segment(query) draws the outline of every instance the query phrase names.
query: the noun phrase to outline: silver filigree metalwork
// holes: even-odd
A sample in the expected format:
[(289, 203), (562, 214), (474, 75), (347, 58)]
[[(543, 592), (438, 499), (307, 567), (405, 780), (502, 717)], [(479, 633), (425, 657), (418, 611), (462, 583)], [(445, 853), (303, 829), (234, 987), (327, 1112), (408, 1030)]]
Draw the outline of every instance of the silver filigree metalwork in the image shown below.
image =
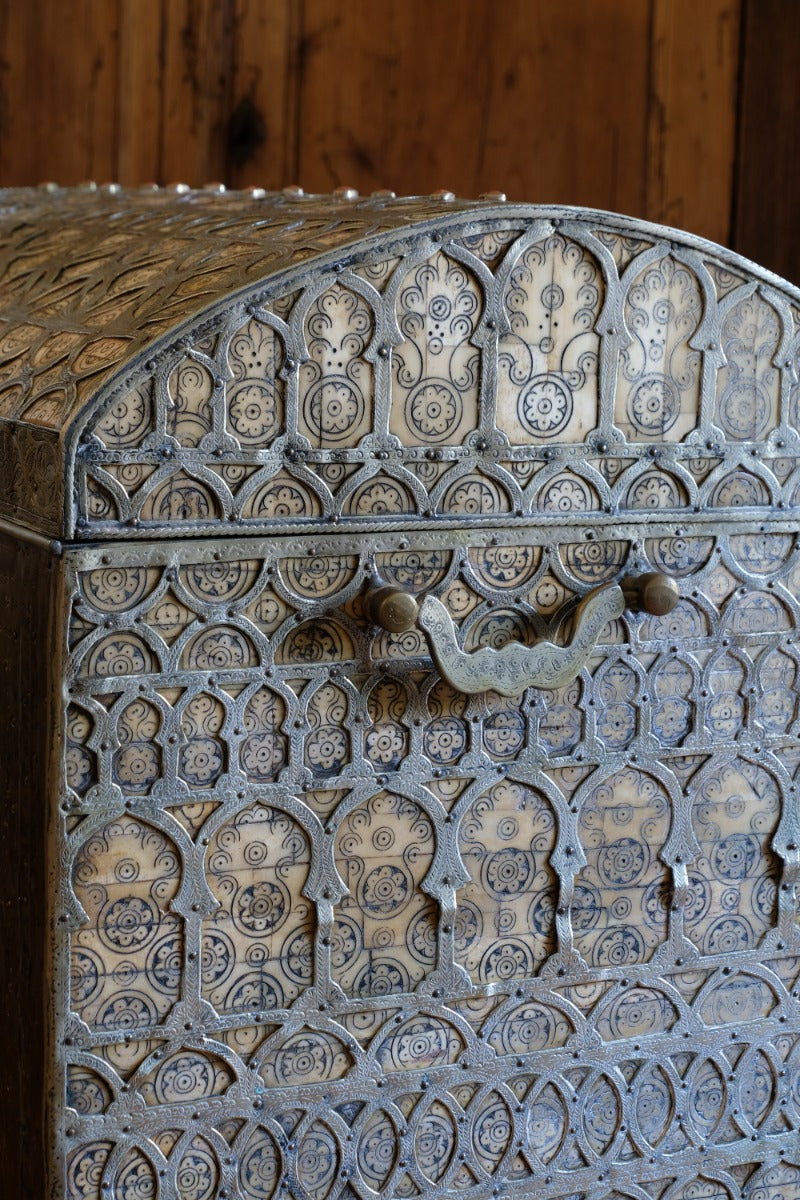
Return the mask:
[[(399, 1200), (537, 1195), (590, 1200), (779, 1200), (800, 1190), (800, 829), (798, 352), (800, 293), (719, 247), (631, 219), (571, 209), (456, 201), (101, 192), (6, 192), (0, 437), (2, 513), (59, 539), (59, 776), (50, 789), (53, 911), (52, 1174), (54, 1194), (73, 1200)], [(547, 648), (586, 607), (575, 676), (499, 678), (498, 663), (571, 653)], [(407, 612), (391, 630), (377, 627), (367, 592), (376, 582), (422, 599), (420, 624), (445, 623), (431, 645)], [(652, 575), (672, 578), (673, 594), (640, 611)]]

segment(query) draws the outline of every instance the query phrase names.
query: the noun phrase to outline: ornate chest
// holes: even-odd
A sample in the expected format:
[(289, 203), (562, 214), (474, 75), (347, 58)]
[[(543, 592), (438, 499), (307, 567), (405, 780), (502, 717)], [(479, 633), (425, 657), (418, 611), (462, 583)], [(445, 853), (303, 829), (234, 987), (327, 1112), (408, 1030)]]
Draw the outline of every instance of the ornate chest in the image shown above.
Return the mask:
[(607, 214), (435, 197), (427, 200), (105, 189), (0, 194), (0, 636), (2, 640), (2, 1124), (8, 1196), (65, 1200), (422, 1200), (530, 1196), (576, 1200), (796, 1200), (800, 1195), (800, 988), (797, 648), (800, 529), (800, 293), (749, 263), (693, 237)]

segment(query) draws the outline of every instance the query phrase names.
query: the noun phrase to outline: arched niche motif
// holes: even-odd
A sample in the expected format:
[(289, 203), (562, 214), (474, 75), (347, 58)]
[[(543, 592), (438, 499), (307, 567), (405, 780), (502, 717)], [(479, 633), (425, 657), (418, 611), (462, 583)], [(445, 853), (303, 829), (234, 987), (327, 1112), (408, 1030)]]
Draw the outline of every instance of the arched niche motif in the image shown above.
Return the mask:
[(745, 666), (738, 657), (726, 652), (721, 652), (714, 656), (706, 668), (705, 677), (708, 686), (703, 690), (708, 692), (705, 705), (705, 723), (714, 741), (728, 743), (742, 727), (745, 715), (745, 688), (747, 677)]
[(219, 907), (202, 924), (202, 994), (219, 1013), (241, 1013), (287, 1007), (313, 979), (313, 905), (302, 896), (310, 865), (309, 837), (289, 814), (260, 802), (244, 809), (222, 825), (210, 840), (207, 853), (207, 880)]
[(244, 710), (243, 721), (245, 736), (241, 744), (240, 755), (241, 767), (252, 782), (262, 782), (274, 779), (286, 763), (288, 752), (288, 738), (281, 732), (286, 716), (286, 704), (282, 697), (270, 689), (262, 687), (250, 698)]
[(592, 966), (619, 966), (647, 961), (666, 937), (671, 874), (658, 858), (668, 836), (670, 821), (670, 799), (662, 786), (653, 777), (633, 768), (626, 768), (592, 787), (582, 803), (579, 820), (579, 834), (587, 862), (575, 879), (571, 918), (576, 947)]
[(557, 833), (554, 811), (544, 794), (517, 782), (504, 781), (474, 800), (460, 822), (459, 851), (472, 879), (458, 894), (455, 927), (455, 957), (477, 983), (498, 983), (528, 977), (555, 948), (554, 916), (557, 899), (557, 877), (549, 864)]
[(670, 654), (659, 662), (652, 671), (650, 685), (652, 693), (651, 729), (662, 744), (668, 746), (681, 744), (694, 727), (696, 718), (695, 711), (695, 667), (680, 657)]
[(280, 374), (284, 359), (283, 345), (272, 327), (256, 319), (250, 319), (233, 334), (228, 347), (228, 361), (233, 377), (226, 390), (226, 424), (242, 446), (256, 448), (266, 447), (282, 430), (284, 418), (284, 382)]
[(407, 729), (409, 700), (407, 689), (398, 679), (387, 676), (380, 679), (370, 691), (367, 703), (371, 724), (365, 733), (365, 756), (377, 770), (397, 769), (408, 753), (409, 743), (409, 734)]
[(617, 382), (615, 422), (631, 441), (680, 441), (699, 422), (702, 373), (702, 356), (692, 343), (703, 316), (703, 299), (700, 285), (694, 272), (670, 255), (646, 265), (631, 283), (625, 302), (625, 323), (632, 340), (621, 351)]
[(537, 716), (538, 724), (538, 740), (547, 752), (556, 756), (568, 755), (576, 747), (584, 735), (585, 729), (585, 702), (582, 698), (583, 684), (582, 679), (578, 678), (557, 689), (544, 689), (540, 697), (540, 708)]
[(598, 262), (583, 246), (557, 232), (525, 248), (509, 277), (503, 299), (510, 330), (499, 341), (498, 358), (497, 422), (513, 443), (578, 442), (598, 423), (598, 376), (600, 339), (595, 330), (606, 290)]
[(125, 792), (136, 793), (146, 792), (161, 775), (162, 767), (162, 751), (156, 740), (161, 726), (161, 716), (153, 704), (141, 698), (137, 698), (124, 708), (117, 720), (117, 736), (121, 746), (113, 758), (113, 771), (115, 780)]
[(65, 780), (68, 787), (78, 795), (83, 795), (97, 780), (97, 754), (87, 745), (94, 731), (94, 721), (87, 710), (80, 706), (72, 704), (67, 708), (66, 727), (65, 766)]
[(638, 734), (641, 682), (636, 670), (621, 658), (609, 659), (593, 679), (593, 693), (597, 708), (597, 734), (610, 751), (618, 751), (626, 748)]
[(759, 687), (757, 707), (757, 719), (768, 734), (784, 734), (794, 722), (797, 709), (797, 661), (783, 650), (765, 648), (757, 663), (757, 676)]
[(181, 778), (194, 790), (212, 788), (227, 767), (227, 746), (221, 734), (226, 714), (222, 699), (204, 691), (196, 694), (188, 701), (183, 709), (180, 722), (183, 739), (180, 751), (178, 772)]
[(443, 680), (436, 680), (427, 695), (428, 718), (423, 728), (423, 746), (425, 754), (435, 766), (444, 766), (457, 762), (466, 751), (468, 744), (468, 727), (465, 717), (467, 706), (467, 698)]
[(693, 788), (692, 827), (701, 852), (688, 869), (693, 900), (685, 913), (686, 936), (705, 954), (722, 955), (755, 948), (765, 933), (774, 926), (777, 916), (778, 857), (772, 848), (772, 840), (781, 815), (781, 795), (775, 778), (762, 768), (742, 759), (713, 763), (702, 771)]
[(437, 931), (437, 905), (420, 887), (430, 867), (434, 851), (434, 831), (430, 819), (414, 802), (384, 790), (358, 806), (343, 819), (336, 836), (335, 859), (337, 869), (349, 891), (336, 907), (330, 974), (349, 996), (375, 997), (409, 991), (433, 969), (436, 959)]
[(755, 292), (740, 299), (728, 309), (722, 322), (721, 348), (726, 360), (717, 373), (715, 407), (715, 420), (727, 436), (737, 441), (761, 440), (778, 424), (781, 378), (775, 359), (782, 337), (781, 320), (774, 308)]
[(298, 430), (315, 448), (332, 448), (353, 445), (372, 429), (373, 389), (373, 368), (363, 355), (371, 339), (374, 326), (374, 316), (364, 297), (336, 282), (312, 302), (305, 317), (304, 331), (310, 357), (299, 369), (299, 413)]
[(184, 446), (196, 447), (211, 430), (213, 425), (211, 401), (215, 388), (214, 378), (205, 365), (188, 356), (178, 364), (171, 373), (167, 384), (168, 398), (166, 406), (166, 432)]
[(493, 691), (489, 691), (484, 694), (485, 714), (482, 721), (482, 746), (487, 755), (495, 761), (506, 762), (516, 758), (525, 748), (528, 732), (523, 693), (513, 696), (505, 696)]
[(309, 730), (305, 738), (304, 753), (305, 764), (314, 775), (322, 777), (339, 774), (351, 761), (351, 741), (347, 726), (347, 716), (349, 708), (348, 696), (345, 690), (333, 683), (323, 682), (312, 694), (307, 707)]
[(71, 994), (74, 1011), (90, 1026), (104, 1032), (126, 1033), (160, 1023), (180, 995), (183, 935), (181, 919), (169, 910), (181, 884), (181, 864), (174, 844), (158, 830), (126, 815), (109, 822), (80, 845), (72, 870), (73, 890), (88, 919), (71, 934)]
[(480, 379), (480, 352), (472, 342), (482, 310), (483, 300), (476, 280), (466, 267), (440, 251), (423, 262), (412, 266), (402, 282), (397, 297), (397, 321), (404, 339), (392, 352), (392, 412), (390, 428), (405, 444), (433, 444), (461, 442), (467, 431), (477, 428)]

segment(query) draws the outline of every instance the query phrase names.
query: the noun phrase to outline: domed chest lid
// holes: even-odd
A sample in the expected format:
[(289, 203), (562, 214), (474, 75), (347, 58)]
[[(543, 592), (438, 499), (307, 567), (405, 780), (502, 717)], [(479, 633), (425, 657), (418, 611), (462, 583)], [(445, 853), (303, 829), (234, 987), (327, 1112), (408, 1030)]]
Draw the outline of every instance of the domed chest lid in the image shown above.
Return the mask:
[(688, 235), (606, 213), (497, 203), (245, 193), (22, 190), (0, 193), (0, 514), (43, 534), (77, 539), (464, 528), (579, 524), (586, 529), (645, 523), (656, 509), (701, 524), (794, 520), (800, 482), (797, 371), (800, 292), (735, 255)]

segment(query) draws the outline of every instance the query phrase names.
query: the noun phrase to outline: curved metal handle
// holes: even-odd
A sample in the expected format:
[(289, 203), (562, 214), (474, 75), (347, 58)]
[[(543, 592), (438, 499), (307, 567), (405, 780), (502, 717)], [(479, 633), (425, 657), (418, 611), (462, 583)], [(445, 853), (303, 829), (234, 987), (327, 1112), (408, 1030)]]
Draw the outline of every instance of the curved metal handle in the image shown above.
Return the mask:
[(370, 620), (392, 632), (402, 632), (418, 624), (426, 634), (434, 660), (444, 679), (459, 691), (471, 694), (492, 690), (507, 696), (517, 695), (528, 687), (555, 688), (569, 682), (577, 676), (590, 656), (605, 625), (620, 616), (626, 607), (662, 616), (674, 609), (679, 597), (678, 585), (667, 576), (655, 573), (625, 579), (619, 584), (603, 585), (591, 591), (582, 600), (574, 613), (574, 633), (570, 644), (559, 646), (545, 639), (530, 646), (512, 642), (498, 650), (488, 646), (467, 654), (459, 648), (453, 620), (442, 602), (429, 595), (419, 604), (411, 594), (389, 585), (374, 586), (365, 595), (365, 611)]
[(575, 613), (575, 633), (569, 645), (559, 647), (545, 639), (530, 646), (510, 642), (499, 650), (487, 646), (470, 654), (461, 651), (457, 643), (454, 623), (443, 604), (432, 596), (427, 596), (420, 607), (419, 623), (428, 636), (433, 656), (442, 675), (452, 686), (465, 693), (476, 693), (492, 690), (506, 696), (517, 695), (528, 687), (545, 688), (559, 687), (577, 676), (590, 655), (604, 626), (621, 615), (626, 605), (622, 590), (616, 583), (595, 589), (582, 600)]

